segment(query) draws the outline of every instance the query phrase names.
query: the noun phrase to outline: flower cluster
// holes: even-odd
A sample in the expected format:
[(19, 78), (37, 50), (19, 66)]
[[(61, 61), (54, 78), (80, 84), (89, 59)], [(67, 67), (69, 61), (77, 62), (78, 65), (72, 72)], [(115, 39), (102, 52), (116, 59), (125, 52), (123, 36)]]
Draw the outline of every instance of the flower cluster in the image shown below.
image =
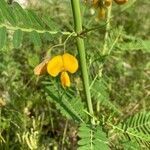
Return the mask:
[(47, 59), (42, 62), (42, 63), (35, 67), (34, 72), (37, 75), (41, 75), (47, 72), (53, 77), (55, 77), (59, 75), (61, 73), (60, 77), (61, 83), (63, 87), (70, 87), (71, 81), (70, 83), (70, 78), (68, 72), (73, 74), (74, 73), (77, 71), (78, 67), (78, 62), (76, 58), (72, 55), (68, 53), (66, 53), (62, 55), (58, 55), (54, 57), (51, 59)]
[[(100, 19), (104, 19), (105, 17), (106, 8), (110, 6), (111, 5), (113, 0), (92, 0), (92, 6), (96, 9), (97, 9), (98, 18)], [(120, 5), (123, 4), (124, 4), (129, 0), (114, 0), (114, 2)]]

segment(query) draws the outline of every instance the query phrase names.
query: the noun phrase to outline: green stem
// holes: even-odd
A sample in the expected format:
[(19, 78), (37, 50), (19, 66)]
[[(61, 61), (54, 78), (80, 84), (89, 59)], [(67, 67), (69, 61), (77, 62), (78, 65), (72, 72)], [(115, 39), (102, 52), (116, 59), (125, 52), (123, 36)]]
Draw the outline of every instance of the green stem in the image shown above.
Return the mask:
[(112, 3), (108, 8), (107, 17), (107, 21), (105, 22), (107, 22), (106, 26), (106, 30), (104, 40), (103, 53), (103, 55), (107, 54), (108, 50), (108, 41), (109, 35), (110, 25), (111, 13)]
[[(80, 63), (82, 74), (83, 84), (85, 92), (87, 102), (88, 106), (89, 112), (91, 115), (92, 116), (94, 116), (93, 107), (92, 105), (90, 89), (89, 84), (89, 80), (87, 68), (86, 61), (85, 49), (84, 45), (84, 41), (81, 37), (77, 36), (77, 47), (79, 54), (80, 59)], [(80, 4), (80, 0), (71, 0), (72, 9), (73, 13), (74, 21), (75, 31), (77, 34), (78, 36), (82, 31), (82, 22), (81, 17)], [(95, 122), (94, 117), (91, 119), (91, 123), (94, 124), (95, 124)]]

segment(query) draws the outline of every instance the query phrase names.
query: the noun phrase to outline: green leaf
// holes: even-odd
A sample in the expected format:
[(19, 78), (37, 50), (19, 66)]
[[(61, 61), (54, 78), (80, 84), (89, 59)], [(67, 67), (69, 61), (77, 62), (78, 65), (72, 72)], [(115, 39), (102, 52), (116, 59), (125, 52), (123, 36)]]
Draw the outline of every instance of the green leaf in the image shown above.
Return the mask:
[(51, 42), (52, 40), (53, 42), (56, 35), (54, 36), (53, 34), (53, 36), (47, 32), (46, 31), (43, 35), (43, 38), (47, 41)]
[(13, 13), (10, 7), (8, 7), (8, 6), (4, 0), (0, 0), (0, 9), (3, 15), (7, 20), (9, 23), (15, 26), (16, 24), (16, 20), (14, 16), (13, 17)]
[(99, 126), (97, 126), (96, 130), (94, 135), (95, 139), (93, 143), (94, 143), (94, 147), (96, 147), (94, 149), (98, 150), (98, 149), (100, 146), (102, 150), (108, 150), (109, 148), (110, 147), (106, 144), (108, 144), (108, 140), (106, 136), (106, 133), (101, 130), (103, 129)]
[(133, 140), (131, 141), (130, 141), (123, 143), (124, 150), (138, 150), (139, 148), (139, 146), (137, 142)]
[[(85, 138), (90, 136), (85, 132), (80, 132), (79, 131), (78, 136)], [(87, 131), (88, 133), (89, 131), (90, 130)], [(89, 134), (90, 134), (91, 133), (89, 133)]]
[(16, 15), (19, 20), (19, 26), (20, 24), (25, 27), (26, 27), (26, 28), (31, 26), (31, 21), (25, 10), (17, 3), (15, 1), (13, 4), (14, 11)]
[(29, 10), (28, 9), (28, 14), (30, 18), (33, 25), (34, 26), (35, 25), (40, 29), (44, 29), (45, 27), (45, 25), (41, 20), (33, 11)]
[(44, 26), (40, 20), (34, 12), (30, 10), (28, 10), (27, 13), (31, 21), (33, 29), (34, 28), (39, 29), (43, 29), (43, 25)]
[[(56, 107), (59, 111), (60, 109), (61, 114), (69, 119), (71, 119), (78, 122), (83, 122), (83, 119), (85, 122), (87, 118), (87, 114), (84, 111), (85, 107), (84, 109), (84, 103), (79, 98), (74, 96), (73, 94), (72, 97), (68, 97), (67, 94), (66, 96), (63, 90), (62, 92), (60, 88), (59, 90), (55, 87), (57, 86), (50, 85), (52, 86), (47, 86), (45, 90), (46, 90), (48, 95), (49, 95), (48, 100), (52, 100), (52, 103), (53, 101), (56, 105)], [(63, 92), (63, 94), (61, 94), (59, 93)]]
[(88, 124), (80, 124), (78, 135), (80, 138), (80, 140), (78, 142), (79, 147), (78, 150), (82, 149), (85, 148), (83, 149), (94, 150), (109, 150), (108, 141), (107, 136), (106, 138), (106, 133), (101, 130), (103, 129), (99, 126), (95, 127)]
[[(88, 137), (84, 138), (86, 137), (82, 138), (82, 139), (78, 141), (78, 145), (89, 145), (86, 143), (89, 143), (90, 139), (90, 137), (86, 138)], [(80, 135), (81, 135), (81, 134), (80, 133)]]
[(1, 24), (4, 23), (4, 19), (5, 20), (1, 11), (0, 12), (0, 22)]
[(35, 47), (41, 47), (42, 45), (41, 39), (39, 33), (35, 32), (37, 31), (32, 31), (30, 34), (30, 38), (32, 43), (33, 43)]
[(7, 38), (6, 33), (7, 35), (6, 29), (7, 28), (4, 27), (0, 28), (0, 48), (1, 50), (4, 46), (6, 42), (6, 36)]
[(42, 21), (43, 19), (43, 21), (51, 30), (56, 31), (60, 31), (60, 29), (58, 25), (58, 24), (55, 23), (52, 19), (47, 16), (43, 16)]
[(13, 35), (13, 44), (15, 48), (19, 48), (22, 42), (23, 36), (23, 32), (20, 30), (16, 30)]
[(39, 55), (34, 53), (35, 54), (31, 53), (32, 54), (28, 53), (27, 57), (28, 56), (27, 58), (29, 66), (33, 67), (33, 68), (40, 62)]
[(92, 86), (90, 87), (92, 96), (94, 99), (94, 100), (98, 101), (103, 105), (108, 108), (113, 110), (115, 112), (119, 114), (121, 114), (121, 112), (117, 106), (110, 101), (109, 96), (108, 89), (107, 91), (108, 86), (106, 82), (103, 78), (98, 78), (94, 80)]
[(80, 150), (89, 150), (89, 146), (88, 148), (87, 145), (85, 146), (81, 146), (77, 149)]
[[(144, 111), (144, 112), (137, 113), (136, 115), (131, 116), (126, 119), (128, 120), (124, 120), (122, 124), (121, 126), (121, 124), (117, 125), (116, 129), (117, 129), (122, 132), (122, 141), (127, 140), (129, 140), (134, 141), (138, 143), (140, 147), (145, 147), (150, 148), (150, 112), (148, 112)], [(116, 127), (112, 125), (114, 129)]]

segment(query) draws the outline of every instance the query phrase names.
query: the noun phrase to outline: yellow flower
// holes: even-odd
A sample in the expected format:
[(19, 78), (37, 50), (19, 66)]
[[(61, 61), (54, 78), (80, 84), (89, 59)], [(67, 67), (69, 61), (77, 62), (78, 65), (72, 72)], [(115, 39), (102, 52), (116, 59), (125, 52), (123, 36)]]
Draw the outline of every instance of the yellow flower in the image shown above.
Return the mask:
[(69, 76), (67, 72), (71, 73), (75, 73), (77, 71), (78, 67), (78, 63), (77, 59), (73, 56), (67, 53), (64, 53), (66, 54), (56, 56), (49, 61), (47, 65), (47, 71), (51, 76), (56, 77), (60, 72), (61, 74), (61, 83), (63, 87), (70, 87), (70, 80)]
[[(92, 3), (93, 6), (96, 10), (97, 8), (97, 13), (98, 15), (96, 20), (99, 19), (97, 20), (101, 19), (105, 19), (105, 13), (107, 5), (109, 5), (108, 2), (109, 2), (110, 4), (111, 0), (102, 0), (104, 1), (100, 0), (93, 0)], [(105, 4), (105, 2), (106, 2), (106, 3)]]

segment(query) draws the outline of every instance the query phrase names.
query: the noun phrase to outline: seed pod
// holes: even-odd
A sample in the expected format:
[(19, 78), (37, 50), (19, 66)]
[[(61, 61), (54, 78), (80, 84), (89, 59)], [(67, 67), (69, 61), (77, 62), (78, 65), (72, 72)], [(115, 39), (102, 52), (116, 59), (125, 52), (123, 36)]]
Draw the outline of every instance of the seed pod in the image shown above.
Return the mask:
[(127, 0), (114, 0), (117, 4), (121, 5), (126, 3), (127, 2), (129, 1)]
[(105, 6), (108, 7), (111, 5), (112, 1), (113, 0), (105, 0), (104, 3)]

